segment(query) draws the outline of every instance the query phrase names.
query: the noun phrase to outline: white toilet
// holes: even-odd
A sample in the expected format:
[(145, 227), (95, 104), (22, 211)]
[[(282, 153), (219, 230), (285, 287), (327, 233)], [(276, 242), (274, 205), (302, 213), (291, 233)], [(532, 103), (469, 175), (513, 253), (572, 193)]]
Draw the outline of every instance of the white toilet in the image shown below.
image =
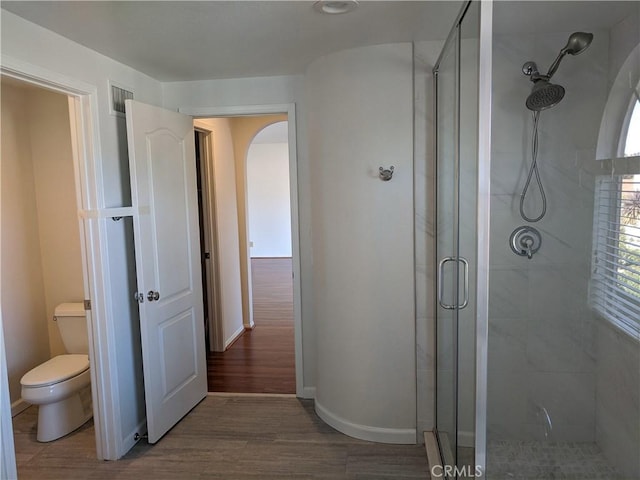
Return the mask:
[(67, 354), (57, 356), (31, 370), (22, 377), (21, 382), (22, 387), (21, 394), (24, 401), (39, 406), (37, 434), (37, 440), (41, 442), (51, 442), (73, 431), (92, 418), (91, 387), (88, 352), (88, 335), (84, 307), (83, 303), (64, 303), (57, 306), (54, 314)]

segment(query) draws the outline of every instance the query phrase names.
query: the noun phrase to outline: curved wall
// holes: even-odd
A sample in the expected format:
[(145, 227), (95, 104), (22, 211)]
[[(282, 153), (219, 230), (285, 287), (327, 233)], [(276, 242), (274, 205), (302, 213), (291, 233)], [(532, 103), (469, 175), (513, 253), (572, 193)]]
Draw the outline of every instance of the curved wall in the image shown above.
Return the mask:
[[(307, 114), (311, 176), (314, 286), (314, 305), (317, 333), (316, 412), (329, 424), (348, 435), (374, 441), (394, 443), (416, 443), (415, 344), (413, 246), (413, 145), (412, 48), (409, 43), (356, 48), (322, 57), (310, 64), (305, 77), (305, 98)], [(396, 167), (393, 179), (385, 183), (378, 178), (378, 167)]]

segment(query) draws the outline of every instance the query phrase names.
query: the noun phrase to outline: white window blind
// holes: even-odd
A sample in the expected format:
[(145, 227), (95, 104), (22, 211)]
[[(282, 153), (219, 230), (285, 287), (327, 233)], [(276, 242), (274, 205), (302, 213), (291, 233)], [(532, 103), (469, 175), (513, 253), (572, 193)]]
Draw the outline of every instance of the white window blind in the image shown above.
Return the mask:
[(632, 336), (640, 339), (640, 175), (608, 175), (597, 177), (594, 211), (593, 260), (590, 290), (590, 300), (593, 308), (608, 320)]

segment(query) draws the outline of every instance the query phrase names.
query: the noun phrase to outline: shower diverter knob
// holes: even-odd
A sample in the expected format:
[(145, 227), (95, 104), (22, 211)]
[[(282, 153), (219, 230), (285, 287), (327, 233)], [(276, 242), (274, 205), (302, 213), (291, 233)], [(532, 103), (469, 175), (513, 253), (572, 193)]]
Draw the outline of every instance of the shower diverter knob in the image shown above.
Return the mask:
[(520, 226), (513, 231), (510, 237), (510, 247), (514, 253), (520, 256), (526, 256), (530, 259), (539, 249), (541, 245), (541, 236), (538, 230), (532, 227), (526, 226)]

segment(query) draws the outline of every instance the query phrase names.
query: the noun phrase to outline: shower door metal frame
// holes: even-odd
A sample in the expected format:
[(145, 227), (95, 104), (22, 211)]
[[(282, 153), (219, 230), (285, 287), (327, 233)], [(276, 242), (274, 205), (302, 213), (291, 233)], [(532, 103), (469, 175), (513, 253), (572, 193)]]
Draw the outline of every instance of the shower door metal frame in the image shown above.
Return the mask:
[[(477, 223), (476, 252), (476, 272), (477, 278), (475, 290), (476, 306), (475, 324), (476, 334), (475, 374), (475, 467), (480, 469), (483, 477), (486, 469), (487, 390), (488, 338), (490, 209), (491, 140), (492, 66), (493, 0), (481, 0), (480, 5), (478, 95), (477, 193), (476, 212)], [(438, 82), (437, 77), (440, 64), (452, 41), (458, 39), (461, 24), (471, 4), (479, 0), (468, 0), (462, 7), (445, 42), (433, 70), (434, 80), (434, 158), (436, 158), (436, 173), (434, 182), (438, 181), (437, 168), (438, 136)], [(437, 249), (434, 253), (435, 265), (439, 265)], [(438, 358), (437, 353), (435, 371), (437, 386), (437, 362)], [(438, 307), (434, 301), (434, 315)], [(456, 158), (459, 154), (459, 147), (456, 147)], [(437, 423), (434, 428), (437, 437)], [(459, 136), (459, 128), (454, 135)], [(436, 422), (437, 422), (437, 401), (436, 403)], [(438, 208), (436, 195), (436, 213)]]
[(492, 103), (492, 68), (493, 0), (481, 0), (480, 11), (479, 66), (478, 77), (478, 160), (477, 183), (477, 231), (476, 340), (475, 449), (475, 462), (484, 474), (486, 468), (487, 404), (488, 344), (490, 250), (491, 161)]

